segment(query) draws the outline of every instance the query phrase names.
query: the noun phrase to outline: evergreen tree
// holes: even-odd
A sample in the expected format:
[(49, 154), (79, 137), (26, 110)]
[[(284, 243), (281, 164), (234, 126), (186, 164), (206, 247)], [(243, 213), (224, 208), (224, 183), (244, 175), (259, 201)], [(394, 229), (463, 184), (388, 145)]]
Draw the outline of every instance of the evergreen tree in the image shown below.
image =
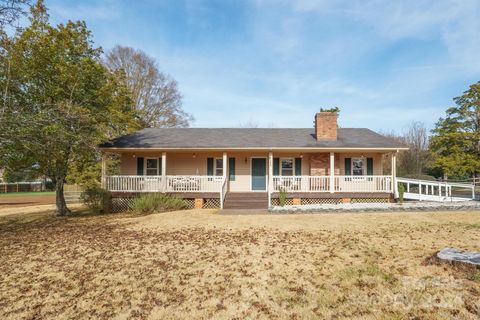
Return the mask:
[(433, 167), (441, 169), (446, 176), (465, 177), (479, 176), (480, 168), (480, 81), (468, 87), (470, 88), (460, 96), (453, 99), (457, 105), (446, 110), (446, 118), (440, 118), (432, 132), (433, 134), (430, 146), (433, 158)]

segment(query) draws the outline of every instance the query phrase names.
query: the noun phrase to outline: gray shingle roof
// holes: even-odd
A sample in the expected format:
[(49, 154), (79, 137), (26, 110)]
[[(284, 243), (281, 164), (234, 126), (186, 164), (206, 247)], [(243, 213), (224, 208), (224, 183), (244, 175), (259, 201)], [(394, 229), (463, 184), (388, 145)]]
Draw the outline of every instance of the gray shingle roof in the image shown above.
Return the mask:
[(116, 138), (109, 142), (100, 145), (101, 148), (209, 148), (215, 149), (220, 148), (380, 148), (405, 148), (403, 146), (391, 139), (383, 136), (365, 128), (339, 128), (337, 141), (320, 141), (315, 139), (313, 129), (309, 128), (149, 128)]

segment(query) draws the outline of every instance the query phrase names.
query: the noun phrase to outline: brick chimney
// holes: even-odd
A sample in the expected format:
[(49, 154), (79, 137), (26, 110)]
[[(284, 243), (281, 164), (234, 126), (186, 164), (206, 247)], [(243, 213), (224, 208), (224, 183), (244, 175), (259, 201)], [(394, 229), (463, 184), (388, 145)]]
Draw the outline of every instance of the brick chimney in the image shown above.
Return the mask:
[(337, 131), (338, 127), (337, 122), (338, 115), (337, 112), (320, 112), (315, 115), (315, 135), (317, 140), (337, 140)]

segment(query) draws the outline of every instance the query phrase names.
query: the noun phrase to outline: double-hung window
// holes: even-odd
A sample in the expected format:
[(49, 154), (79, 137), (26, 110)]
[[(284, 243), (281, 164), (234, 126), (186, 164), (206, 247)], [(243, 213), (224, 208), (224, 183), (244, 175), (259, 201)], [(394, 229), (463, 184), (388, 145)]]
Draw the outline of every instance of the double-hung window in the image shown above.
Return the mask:
[(293, 176), (294, 174), (294, 159), (292, 158), (282, 158), (280, 161), (280, 165), (281, 173), (280, 171), (281, 176)]
[(364, 176), (365, 174), (365, 159), (363, 158), (352, 158), (352, 175), (355, 176)]
[(216, 158), (214, 162), (214, 172), (215, 176), (223, 176), (223, 168), (224, 170), (223, 159), (221, 158)]
[(158, 158), (147, 158), (146, 161), (146, 175), (149, 176), (155, 176), (159, 175), (159, 162)]

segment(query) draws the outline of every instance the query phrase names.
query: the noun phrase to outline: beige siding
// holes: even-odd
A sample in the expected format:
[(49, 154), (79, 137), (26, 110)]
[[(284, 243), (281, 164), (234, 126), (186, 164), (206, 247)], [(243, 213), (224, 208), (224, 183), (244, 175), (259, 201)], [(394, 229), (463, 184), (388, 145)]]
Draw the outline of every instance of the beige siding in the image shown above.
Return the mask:
[[(177, 153), (167, 152), (166, 171), (168, 175), (207, 175), (207, 158), (211, 157), (216, 158), (222, 158), (222, 152), (196, 153), (191, 152)], [(251, 157), (263, 157), (267, 159), (267, 175), (268, 173), (268, 152), (227, 152), (227, 157), (235, 157), (236, 169), (235, 181), (229, 181), (229, 190), (233, 192), (243, 192), (251, 190)], [(374, 158), (374, 175), (382, 175), (382, 154), (378, 153), (336, 153), (335, 158), (335, 168), (340, 167), (340, 175), (345, 175), (344, 160), (347, 157), (370, 157)], [(121, 175), (137, 175), (137, 157), (154, 157), (161, 158), (161, 153), (124, 153), (121, 157)], [(302, 175), (310, 175), (310, 154), (306, 153), (290, 152), (274, 153), (272, 157), (277, 158), (291, 157), (289, 158), (302, 158)]]
[(369, 157), (373, 158), (373, 174), (376, 175), (383, 175), (382, 158), (382, 154), (378, 153), (342, 153), (339, 155), (340, 175), (345, 175), (345, 158), (349, 158), (362, 157), (369, 158)]

